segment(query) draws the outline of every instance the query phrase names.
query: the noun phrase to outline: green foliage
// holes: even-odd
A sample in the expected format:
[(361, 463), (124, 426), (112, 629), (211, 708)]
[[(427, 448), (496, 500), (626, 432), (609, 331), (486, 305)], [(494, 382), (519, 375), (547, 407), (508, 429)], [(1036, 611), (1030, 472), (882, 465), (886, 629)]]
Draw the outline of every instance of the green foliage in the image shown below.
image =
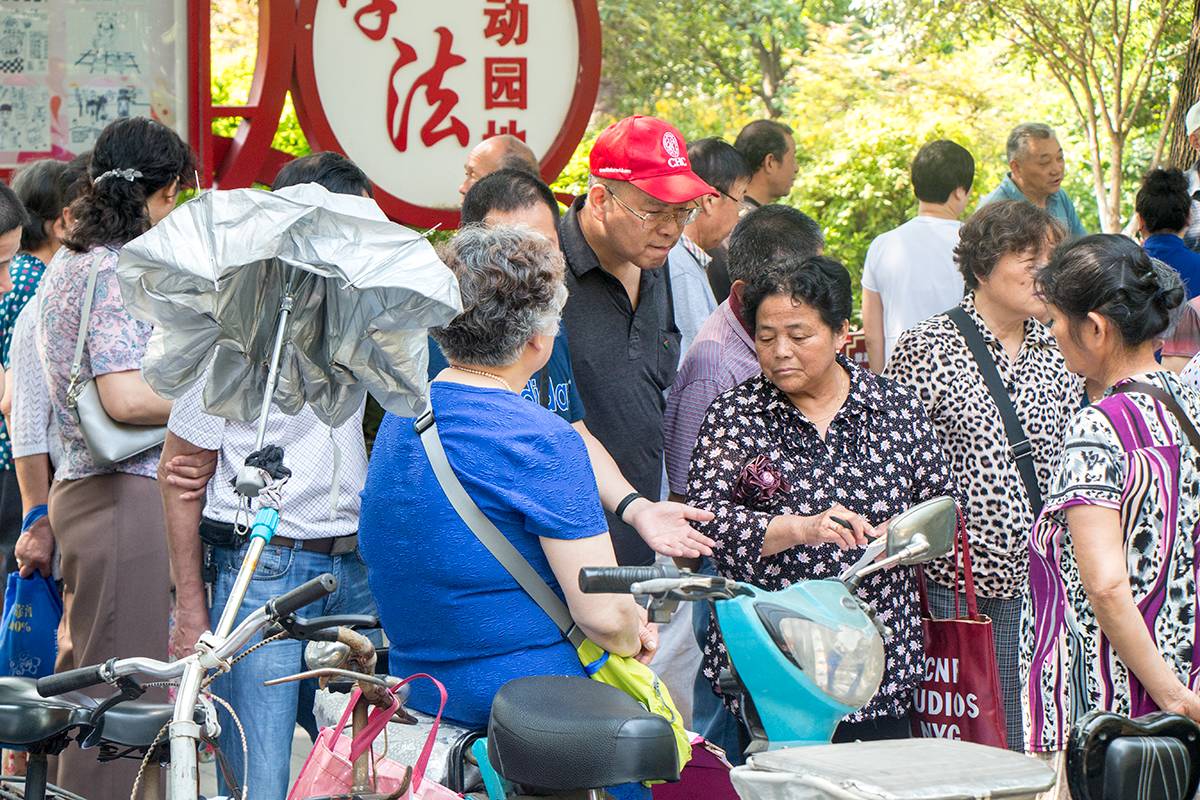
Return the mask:
[(829, 16), (845, 17), (849, 3), (841, 0), (712, 0), (606, 0), (600, 3), (605, 42), (607, 91), (601, 105), (618, 117), (632, 112), (642, 103), (702, 96), (714, 101), (730, 100), (774, 117), (782, 115), (791, 93), (791, 77), (800, 55), (809, 47), (809, 22)]
[[(1043, 120), (1057, 127), (1069, 160), (1065, 186), (1088, 229), (1100, 228), (1086, 144), (1056, 86), (1046, 78), (1034, 79), (1009, 60), (1011, 50), (1005, 43), (988, 40), (948, 47), (916, 59), (904, 49), (879, 46), (879, 31), (857, 22), (823, 24), (811, 19), (806, 22), (807, 50), (796, 58), (782, 120), (795, 130), (800, 170), (791, 195), (784, 201), (812, 215), (825, 228), (828, 253), (844, 262), (858, 283), (867, 247), (876, 236), (900, 224), (917, 212), (909, 178), (909, 165), (920, 145), (938, 138), (949, 138), (967, 147), (977, 160), (972, 205), (998, 185), (1006, 173), (1005, 142), (1012, 125), (1027, 119)], [(763, 115), (756, 98), (726, 91), (716, 98), (699, 89), (690, 93), (653, 93), (639, 106), (630, 101), (623, 111), (653, 114), (676, 123), (688, 140), (718, 134), (731, 142), (744, 124)], [(598, 132), (615, 118), (615, 113), (597, 114), (589, 134), (555, 185), (556, 190), (579, 194), (587, 184), (587, 155)], [(1131, 151), (1131, 172), (1144, 168), (1153, 145), (1139, 142)], [(706, 29), (692, 31), (693, 38), (706, 35)]]

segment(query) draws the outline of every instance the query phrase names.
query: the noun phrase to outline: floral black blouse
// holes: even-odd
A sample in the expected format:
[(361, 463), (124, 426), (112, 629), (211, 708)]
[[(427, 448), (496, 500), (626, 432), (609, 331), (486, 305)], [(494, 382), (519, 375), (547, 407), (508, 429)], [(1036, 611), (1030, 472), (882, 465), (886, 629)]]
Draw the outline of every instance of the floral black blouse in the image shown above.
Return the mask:
[[(958, 496), (934, 429), (913, 391), (877, 376), (837, 356), (851, 378), (848, 398), (831, 422), (825, 439), (781, 391), (762, 374), (719, 396), (710, 407), (697, 440), (689, 473), (688, 501), (715, 514), (715, 519), (699, 527), (716, 542), (713, 557), (722, 575), (772, 591), (806, 579), (834, 579), (861, 555), (861, 547), (842, 552), (834, 545), (798, 546), (767, 558), (760, 555), (770, 519), (780, 514), (817, 515), (836, 502), (878, 524), (922, 501), (943, 495)], [(879, 618), (895, 632), (885, 646), (887, 665), (879, 692), (864, 708), (845, 719), (852, 722), (885, 716), (898, 717), (908, 713), (921, 670), (923, 642), (914, 569), (899, 566), (867, 577), (857, 592), (861, 599), (875, 605)], [(704, 654), (704, 674), (714, 684), (728, 657), (715, 625), (710, 627)], [(762, 491), (764, 455), (783, 482), (780, 491)]]

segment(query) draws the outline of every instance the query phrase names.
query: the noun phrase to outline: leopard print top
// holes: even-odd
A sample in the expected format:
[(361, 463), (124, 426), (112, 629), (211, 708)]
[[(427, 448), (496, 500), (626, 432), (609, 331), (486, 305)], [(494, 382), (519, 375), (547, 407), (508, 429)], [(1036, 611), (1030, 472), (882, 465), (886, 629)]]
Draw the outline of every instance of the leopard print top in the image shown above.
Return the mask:
[[(987, 598), (1020, 598), (1028, 582), (1027, 546), (1034, 519), (1015, 461), (1010, 457), (1002, 420), (964, 339), (946, 313), (921, 322), (901, 336), (883, 374), (915, 390), (931, 420), (966, 504), (965, 515), (970, 537), (976, 593)], [(978, 326), (1001, 375), (1032, 448), (1040, 490), (1044, 498), (1061, 453), (1062, 435), (1073, 414), (1081, 407), (1084, 394), (1083, 379), (1067, 370), (1064, 360), (1048, 329), (1032, 318), (1025, 322), (1025, 340), (1015, 362), (1010, 361), (998, 339), (990, 332), (975, 308), (974, 293), (967, 293), (961, 304)], [(926, 565), (926, 575), (947, 588), (955, 582), (952, 557)]]

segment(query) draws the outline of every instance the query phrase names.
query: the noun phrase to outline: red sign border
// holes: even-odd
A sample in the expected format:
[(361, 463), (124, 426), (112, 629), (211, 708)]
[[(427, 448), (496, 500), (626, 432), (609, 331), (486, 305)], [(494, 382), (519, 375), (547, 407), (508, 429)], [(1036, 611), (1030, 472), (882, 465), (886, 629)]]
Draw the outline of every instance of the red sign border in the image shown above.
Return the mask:
[[(579, 41), (579, 65), (574, 92), (564, 124), (541, 163), (541, 173), (544, 180), (553, 180), (567, 164), (586, 131), (598, 93), (600, 83), (602, 38), (597, 0), (573, 0)], [(297, 19), (296, 54), (293, 76), (293, 99), (301, 126), (314, 150), (331, 150), (345, 154), (321, 106), (313, 65), (313, 26), (318, 0), (300, 0)], [(429, 208), (406, 202), (376, 187), (375, 200), (389, 217), (413, 226), (455, 228), (459, 227), (459, 211)], [(456, 180), (457, 176), (448, 176), (446, 180)]]

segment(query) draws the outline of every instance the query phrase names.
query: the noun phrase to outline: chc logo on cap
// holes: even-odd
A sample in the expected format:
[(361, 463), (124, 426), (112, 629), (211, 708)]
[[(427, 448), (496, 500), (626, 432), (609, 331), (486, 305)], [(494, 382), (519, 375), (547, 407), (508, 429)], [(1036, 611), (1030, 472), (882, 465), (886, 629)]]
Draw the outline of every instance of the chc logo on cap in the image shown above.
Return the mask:
[(662, 141), (662, 146), (669, 156), (677, 158), (680, 154), (680, 149), (678, 139), (670, 130), (663, 134)]
[(681, 156), (681, 150), (679, 141), (675, 134), (670, 131), (666, 131), (663, 135), (662, 140), (662, 145), (669, 157), (667, 160), (667, 165), (672, 168), (679, 167), (688, 167), (688, 162), (686, 157)]

